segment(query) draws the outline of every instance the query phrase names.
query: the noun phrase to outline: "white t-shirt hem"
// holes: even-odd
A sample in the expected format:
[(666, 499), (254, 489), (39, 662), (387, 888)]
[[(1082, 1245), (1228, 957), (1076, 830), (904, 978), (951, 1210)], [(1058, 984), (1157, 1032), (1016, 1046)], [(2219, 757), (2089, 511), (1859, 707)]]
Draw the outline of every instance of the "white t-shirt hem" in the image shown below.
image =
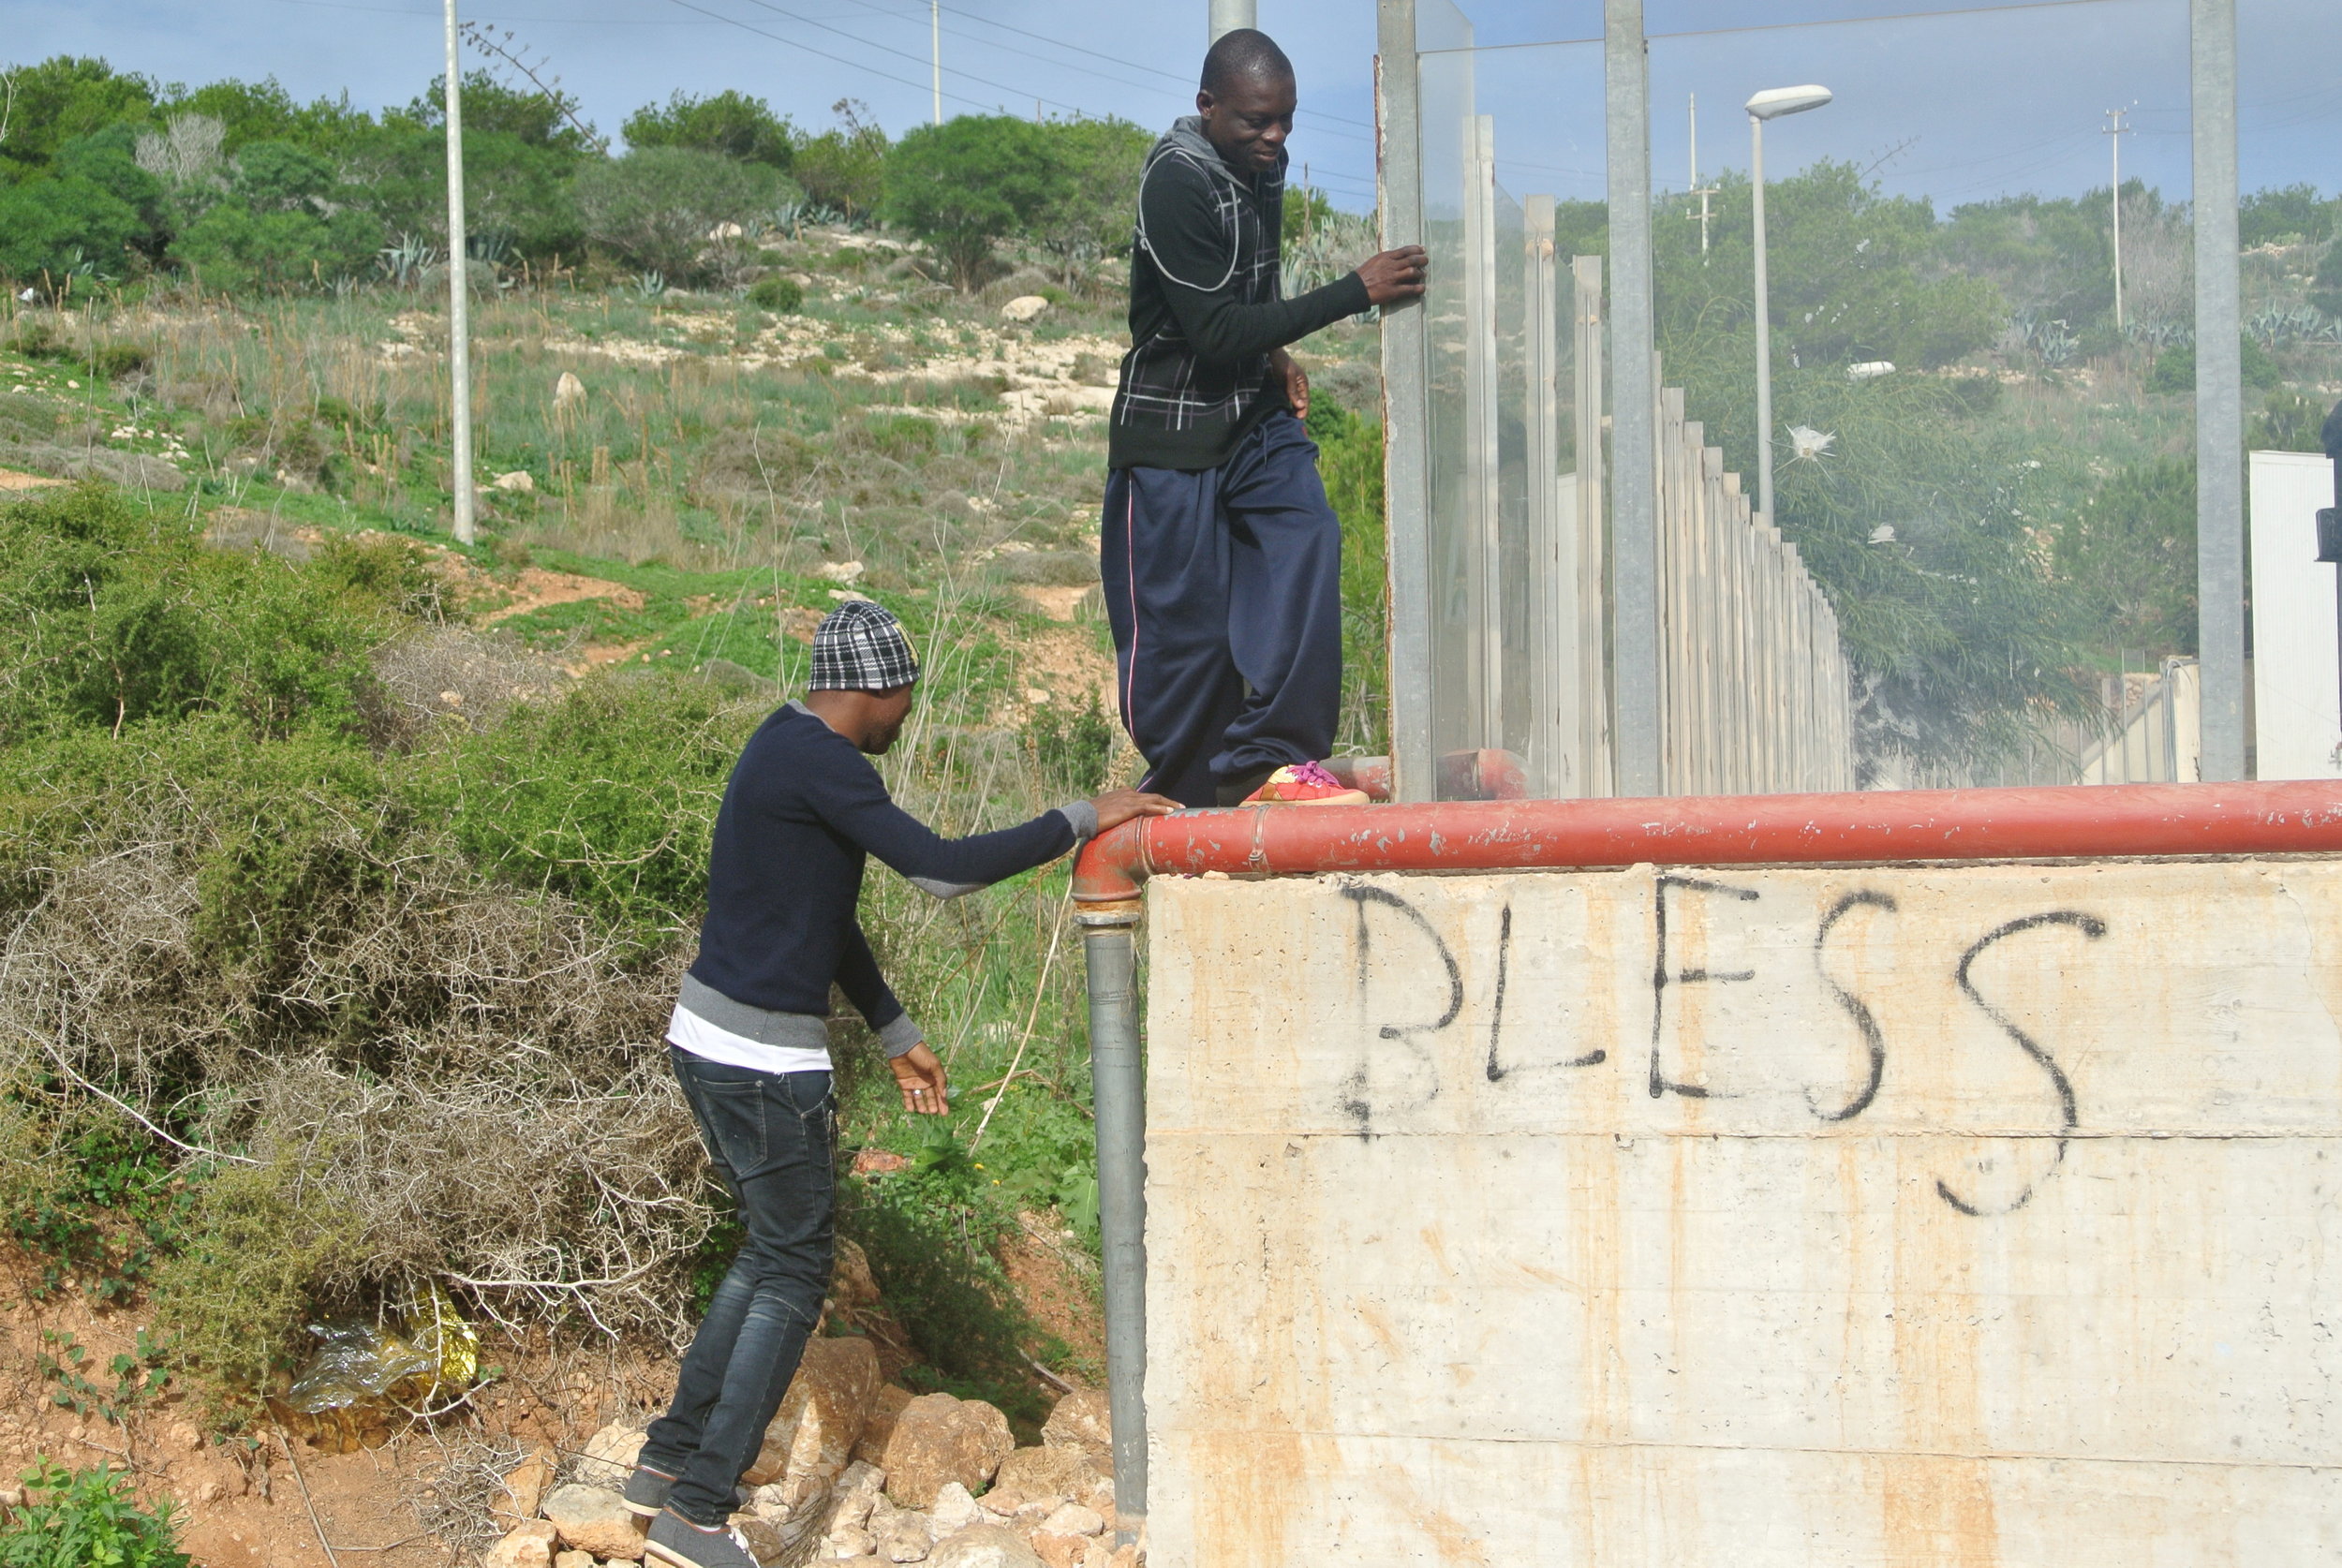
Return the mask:
[(707, 1021), (678, 1004), (671, 1016), (666, 1038), (674, 1046), (701, 1059), (776, 1074), (833, 1070), (827, 1049), (771, 1045), (746, 1038)]

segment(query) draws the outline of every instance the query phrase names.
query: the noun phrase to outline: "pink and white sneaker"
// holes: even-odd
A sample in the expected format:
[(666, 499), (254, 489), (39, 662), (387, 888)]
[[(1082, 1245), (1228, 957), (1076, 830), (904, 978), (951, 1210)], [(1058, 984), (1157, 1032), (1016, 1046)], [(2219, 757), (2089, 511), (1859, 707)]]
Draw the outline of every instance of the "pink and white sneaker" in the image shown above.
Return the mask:
[(1368, 805), (1370, 797), (1365, 791), (1344, 786), (1318, 762), (1307, 762), (1279, 768), (1240, 804), (1247, 806), (1296, 805), (1300, 806)]

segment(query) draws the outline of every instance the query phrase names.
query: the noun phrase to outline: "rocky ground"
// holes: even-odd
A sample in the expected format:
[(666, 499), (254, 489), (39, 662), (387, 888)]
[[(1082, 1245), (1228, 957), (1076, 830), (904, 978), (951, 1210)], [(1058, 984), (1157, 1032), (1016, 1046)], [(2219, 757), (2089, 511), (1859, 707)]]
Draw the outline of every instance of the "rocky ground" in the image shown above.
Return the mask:
[[(592, 1568), (642, 1561), (643, 1531), (616, 1501), (649, 1420), (672, 1391), (676, 1362), (663, 1347), (483, 1336), (483, 1383), (434, 1423), (378, 1411), (309, 1423), (280, 1408), (235, 1431), (222, 1431), (193, 1390), (170, 1387), (148, 1396), (128, 1389), (114, 1358), (141, 1356), (142, 1313), (38, 1286), (37, 1262), (13, 1251), (0, 1264), (0, 1517), (23, 1500), (17, 1476), (37, 1457), (72, 1467), (128, 1469), (143, 1502), (171, 1507), (198, 1568)], [(857, 1248), (845, 1241), (828, 1313), (748, 1476), (749, 1505), (734, 1520), (771, 1568), (822, 1563), (928, 1563), (950, 1568), (1138, 1568), (1140, 1550), (1116, 1547), (1105, 1396), (1077, 1387), (1060, 1397), (1034, 1445), (1018, 1446), (1006, 1417), (990, 1403), (913, 1392), (888, 1379), (911, 1361)]]

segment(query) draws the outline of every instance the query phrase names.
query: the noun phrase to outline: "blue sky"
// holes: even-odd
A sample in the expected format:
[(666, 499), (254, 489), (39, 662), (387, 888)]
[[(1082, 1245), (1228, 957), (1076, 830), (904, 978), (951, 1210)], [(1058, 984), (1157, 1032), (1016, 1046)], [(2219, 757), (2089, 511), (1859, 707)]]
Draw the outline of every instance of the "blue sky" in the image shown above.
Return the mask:
[[(1746, 168), (1746, 121), (1733, 107), (1761, 87), (1819, 81), (1838, 94), (1831, 107), (1773, 127), (1768, 169), (1781, 173), (1820, 155), (1855, 159), (1896, 192), (1934, 196), (1940, 208), (2015, 190), (2072, 194), (2107, 180), (2103, 110), (2135, 104), (2124, 167), (2179, 198), (2188, 189), (2186, 0), (2088, 0), (1896, 20), (1915, 0), (1651, 0), (1653, 177), (1664, 189), (1687, 183), (1686, 98), (1699, 98), (1703, 166)], [(743, 88), (815, 127), (840, 96), (864, 99), (891, 132), (928, 117), (926, 0), (464, 0), (465, 16), (512, 29), (612, 132), (630, 110), (673, 92)], [(439, 69), (439, 8), (430, 0), (79, 0), (79, 4), (12, 7), (5, 49), (18, 62), (62, 52), (94, 54), (168, 81), (274, 75), (301, 97), (347, 93), (369, 109), (408, 101)], [(1157, 126), (1186, 109), (1204, 40), (1205, 0), (947, 0), (943, 13), (946, 110), (1115, 113)], [(1496, 118), (1501, 176), (1515, 194), (1600, 195), (1602, 158), (1599, 45), (1599, 0), (1473, 0), (1475, 108)], [(2335, 0), (2240, 0), (2244, 186), (2307, 181), (2330, 192), (2342, 183), (2342, 4)], [(1297, 59), (1304, 96), (1294, 157), (1346, 208), (1371, 205), (1372, 0), (1260, 0), (1261, 22)], [(1449, 61), (1447, 100), (1460, 105), (1460, 73)], [(1427, 18), (1450, 0), (1422, 0)]]

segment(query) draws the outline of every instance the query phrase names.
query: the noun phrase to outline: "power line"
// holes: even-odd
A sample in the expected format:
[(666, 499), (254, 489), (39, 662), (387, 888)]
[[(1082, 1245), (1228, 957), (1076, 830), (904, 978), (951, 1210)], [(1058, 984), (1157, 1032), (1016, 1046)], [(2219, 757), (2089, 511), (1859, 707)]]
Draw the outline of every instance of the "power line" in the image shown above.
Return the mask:
[[(944, 13), (965, 18), (994, 29), (1162, 79), (1192, 91), (1193, 84), (1192, 77), (1075, 45), (1051, 36), (1017, 27), (956, 7), (942, 6)], [(1371, 133), (1374, 128), (1371, 124), (1314, 111), (1303, 111), (1315, 120), (1353, 126)], [(874, 0), (852, 0), (867, 8), (891, 15)], [(981, 43), (986, 41), (954, 28), (956, 35)]]
[[(884, 80), (912, 88), (923, 93), (928, 91), (930, 84), (912, 81), (861, 62), (823, 51), (802, 41), (775, 34), (739, 20), (709, 9), (689, 0), (670, 0), (670, 3), (750, 33)], [(944, 96), (959, 102), (971, 104), (980, 109), (989, 106), (956, 93), (947, 92)]]

